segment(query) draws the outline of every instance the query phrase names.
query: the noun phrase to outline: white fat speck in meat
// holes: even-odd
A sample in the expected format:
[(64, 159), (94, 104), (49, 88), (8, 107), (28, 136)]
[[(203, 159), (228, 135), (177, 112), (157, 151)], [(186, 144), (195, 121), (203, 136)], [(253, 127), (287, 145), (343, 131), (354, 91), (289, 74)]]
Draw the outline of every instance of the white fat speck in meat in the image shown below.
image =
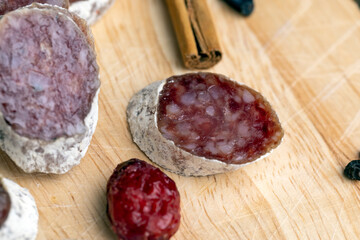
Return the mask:
[(243, 92), (243, 99), (245, 103), (250, 103), (255, 101), (255, 98), (249, 91), (245, 90)]
[(215, 112), (215, 110), (213, 106), (208, 106), (206, 109), (206, 113), (211, 116), (214, 116)]

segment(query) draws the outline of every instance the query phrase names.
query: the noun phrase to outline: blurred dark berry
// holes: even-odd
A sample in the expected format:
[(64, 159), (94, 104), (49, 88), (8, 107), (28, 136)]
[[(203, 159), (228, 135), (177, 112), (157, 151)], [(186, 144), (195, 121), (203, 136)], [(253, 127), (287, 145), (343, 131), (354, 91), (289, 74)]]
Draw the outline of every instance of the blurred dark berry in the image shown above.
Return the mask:
[(254, 8), (254, 4), (253, 0), (223, 0), (226, 2), (232, 7), (244, 16), (248, 16), (252, 13)]
[(354, 0), (358, 5), (360, 8), (360, 0)]
[(360, 180), (360, 160), (353, 160), (345, 167), (344, 171), (344, 175), (348, 178), (352, 180)]

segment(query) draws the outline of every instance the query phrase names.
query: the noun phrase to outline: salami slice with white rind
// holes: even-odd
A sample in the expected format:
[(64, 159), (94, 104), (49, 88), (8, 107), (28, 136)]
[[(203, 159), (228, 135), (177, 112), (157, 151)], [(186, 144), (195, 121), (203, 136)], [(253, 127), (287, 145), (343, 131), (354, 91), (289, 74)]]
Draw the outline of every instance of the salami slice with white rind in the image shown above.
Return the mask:
[(76, 14), (87, 21), (90, 25), (94, 24), (110, 7), (113, 4), (114, 0), (70, 0), (70, 4), (69, 11), (74, 13)]
[(65, 173), (75, 165), (79, 164), (80, 160), (85, 154), (96, 126), (98, 113), (98, 103), (97, 97), (100, 84), (98, 67), (91, 33), (87, 26), (85, 21), (62, 8), (43, 4), (34, 4), (5, 14), (0, 22), (0, 146), (20, 168), (27, 172)]
[(10, 180), (5, 178), (1, 178), (1, 182), (2, 188), (8, 195), (10, 199), (10, 209), (6, 219), (0, 228), (0, 239), (13, 240), (32, 240), (36, 239), (38, 228), (38, 219), (39, 217), (37, 208), (34, 199), (28, 190), (19, 186), (19, 185), (14, 182)]
[(69, 1), (67, 0), (0, 0), (0, 15), (4, 15), (6, 13), (31, 4), (34, 3), (40, 3), (44, 4), (55, 5), (64, 8), (68, 9), (69, 5)]
[(186, 176), (202, 176), (215, 174), (236, 169), (261, 158), (279, 145), (283, 136), (283, 131), (277, 116), (269, 104), (261, 94), (222, 75), (210, 73), (194, 73), (171, 77), (163, 81), (153, 83), (134, 95), (130, 101), (127, 110), (128, 121), (133, 140), (146, 155), (154, 162), (168, 170)]

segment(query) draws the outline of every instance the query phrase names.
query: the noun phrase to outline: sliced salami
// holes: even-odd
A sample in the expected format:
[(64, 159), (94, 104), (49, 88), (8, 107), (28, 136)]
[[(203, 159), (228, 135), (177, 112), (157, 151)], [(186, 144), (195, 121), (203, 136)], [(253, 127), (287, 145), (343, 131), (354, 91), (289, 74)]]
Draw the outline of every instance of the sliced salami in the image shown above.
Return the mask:
[(39, 217), (37, 208), (34, 199), (27, 189), (23, 188), (14, 182), (10, 180), (5, 178), (1, 178), (0, 182), (1, 186), (1, 195), (0, 200), (1, 208), (6, 210), (8, 212), (0, 228), (0, 239), (13, 240), (34, 240), (36, 237), (38, 229), (38, 219)]
[(91, 34), (85, 22), (76, 16), (61, 8), (48, 5), (34, 4), (5, 14), (0, 21), (0, 134), (0, 146), (25, 172), (35, 172), (64, 173), (77, 164), (85, 153), (96, 125), (97, 119), (97, 94), (100, 84), (98, 67)]
[(70, 5), (69, 10), (87, 21), (90, 25), (95, 23), (110, 7), (113, 4), (114, 0), (70, 0)]
[(67, 0), (0, 0), (0, 15), (4, 15), (6, 13), (31, 4), (34, 3), (40, 3), (54, 5), (67, 9), (69, 6), (69, 1)]
[(187, 176), (198, 176), (214, 174), (234, 169), (259, 159), (279, 145), (283, 136), (283, 131), (277, 116), (269, 104), (261, 94), (246, 86), (237, 83), (222, 75), (210, 73), (197, 73), (171, 77), (164, 81), (153, 83), (135, 95), (130, 101), (127, 111), (129, 125), (134, 141), (140, 148), (152, 161), (169, 170)]
[(6, 220), (7, 220), (11, 206), (11, 202), (9, 193), (7, 192), (2, 183), (0, 183), (0, 230), (1, 228)]

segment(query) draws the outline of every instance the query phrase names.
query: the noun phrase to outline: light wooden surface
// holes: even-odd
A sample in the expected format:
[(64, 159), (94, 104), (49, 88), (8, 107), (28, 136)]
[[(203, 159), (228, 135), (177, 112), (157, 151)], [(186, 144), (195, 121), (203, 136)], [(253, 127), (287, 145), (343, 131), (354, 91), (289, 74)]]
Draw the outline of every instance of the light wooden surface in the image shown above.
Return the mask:
[[(187, 178), (168, 173), (177, 184), (181, 195), (182, 217), (180, 228), (173, 240), (194, 239), (360, 239), (360, 183), (347, 180), (342, 176), (343, 167), (351, 160), (356, 159), (360, 144), (360, 11), (353, 0), (256, 0), (256, 10), (250, 18), (244, 19), (220, 0), (208, 0), (218, 31), (224, 54), (223, 60), (210, 70), (227, 75), (258, 90), (266, 96), (276, 110), (283, 124), (286, 134), (283, 143), (268, 158), (234, 172), (204, 178)], [(127, 102), (134, 93), (152, 82), (163, 79), (171, 75), (187, 72), (183, 67), (165, 5), (162, 0), (117, 0), (107, 14), (93, 27), (102, 79), (99, 122), (88, 152), (82, 163), (65, 175), (23, 174), (4, 153), (0, 154), (0, 173), (14, 180), (31, 191), (36, 200), (40, 214), (38, 239), (115, 239), (109, 227), (105, 211), (106, 206), (105, 187), (108, 178), (117, 164), (133, 157), (147, 159), (131, 140), (125, 117)]]

